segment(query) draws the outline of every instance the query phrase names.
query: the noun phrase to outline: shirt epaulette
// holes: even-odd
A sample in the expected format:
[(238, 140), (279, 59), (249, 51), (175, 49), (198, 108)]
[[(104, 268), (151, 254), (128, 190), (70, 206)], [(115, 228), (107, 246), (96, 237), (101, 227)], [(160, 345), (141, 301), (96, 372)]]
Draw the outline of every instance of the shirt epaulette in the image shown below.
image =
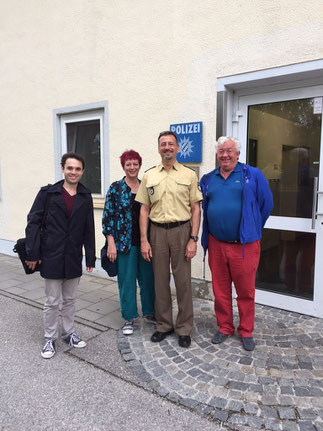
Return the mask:
[(156, 167), (157, 166), (154, 166), (150, 168), (145, 171), (145, 173), (152, 169)]
[(186, 165), (182, 165), (185, 167), (190, 169), (195, 172), (194, 168), (191, 167)]

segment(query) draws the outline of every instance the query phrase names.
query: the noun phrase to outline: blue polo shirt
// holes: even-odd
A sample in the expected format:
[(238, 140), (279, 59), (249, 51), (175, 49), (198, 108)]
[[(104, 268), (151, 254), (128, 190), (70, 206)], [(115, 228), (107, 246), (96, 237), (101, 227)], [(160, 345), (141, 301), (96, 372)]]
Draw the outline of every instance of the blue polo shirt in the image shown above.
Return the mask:
[(230, 174), (228, 178), (224, 179), (220, 173), (219, 169), (215, 170), (215, 174), (208, 184), (207, 194), (208, 198), (208, 206), (207, 213), (208, 229), (212, 236), (221, 241), (230, 241), (239, 240), (240, 236), (240, 226), (242, 211), (242, 193), (241, 172), (241, 168), (238, 163), (235, 168)]

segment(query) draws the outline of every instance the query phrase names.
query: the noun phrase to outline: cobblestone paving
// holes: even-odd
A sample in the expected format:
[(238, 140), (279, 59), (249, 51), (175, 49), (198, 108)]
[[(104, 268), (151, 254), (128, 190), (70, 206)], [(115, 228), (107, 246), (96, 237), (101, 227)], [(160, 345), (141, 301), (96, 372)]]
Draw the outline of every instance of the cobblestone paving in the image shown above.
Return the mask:
[[(212, 345), (211, 339), (217, 329), (213, 309), (213, 302), (196, 299), (194, 303), (195, 326), (192, 335), (192, 343), (189, 349), (179, 347), (176, 335), (170, 335), (160, 343), (151, 343), (150, 338), (154, 328), (140, 320), (136, 321), (134, 335), (126, 337), (119, 331), (118, 342), (119, 348), (124, 358), (140, 378), (163, 397), (197, 411), (231, 428), (246, 426), (274, 430), (323, 431), (323, 320), (268, 307), (257, 305), (254, 336), (257, 348), (252, 352), (245, 352), (237, 335), (230, 337), (221, 345)], [(236, 321), (238, 315), (235, 308)]]

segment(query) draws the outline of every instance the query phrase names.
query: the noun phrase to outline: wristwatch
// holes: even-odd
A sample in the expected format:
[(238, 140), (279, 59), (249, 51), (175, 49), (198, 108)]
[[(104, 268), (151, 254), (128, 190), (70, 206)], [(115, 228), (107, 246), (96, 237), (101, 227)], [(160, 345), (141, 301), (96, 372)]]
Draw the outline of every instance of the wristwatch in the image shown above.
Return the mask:
[(199, 240), (198, 236), (192, 236), (191, 234), (190, 239), (191, 239), (196, 242), (198, 242), (198, 238)]

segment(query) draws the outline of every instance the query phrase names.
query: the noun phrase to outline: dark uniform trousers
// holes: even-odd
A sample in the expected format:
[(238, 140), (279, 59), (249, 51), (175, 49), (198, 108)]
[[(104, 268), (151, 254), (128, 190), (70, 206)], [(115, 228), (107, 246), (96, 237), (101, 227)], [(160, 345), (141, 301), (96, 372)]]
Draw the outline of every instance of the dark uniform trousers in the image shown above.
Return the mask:
[[(191, 234), (191, 228), (190, 221), (177, 227), (168, 229), (150, 224), (150, 241), (153, 257), (152, 259), (155, 279), (155, 292), (156, 298), (155, 307), (157, 323), (157, 331), (166, 332), (174, 328), (177, 335), (190, 335), (193, 325), (193, 307), (191, 283), (191, 261), (186, 261), (185, 254), (185, 250)], [(173, 322), (172, 304), (170, 286), (170, 263), (175, 283), (178, 308), (178, 313), (175, 326)]]

